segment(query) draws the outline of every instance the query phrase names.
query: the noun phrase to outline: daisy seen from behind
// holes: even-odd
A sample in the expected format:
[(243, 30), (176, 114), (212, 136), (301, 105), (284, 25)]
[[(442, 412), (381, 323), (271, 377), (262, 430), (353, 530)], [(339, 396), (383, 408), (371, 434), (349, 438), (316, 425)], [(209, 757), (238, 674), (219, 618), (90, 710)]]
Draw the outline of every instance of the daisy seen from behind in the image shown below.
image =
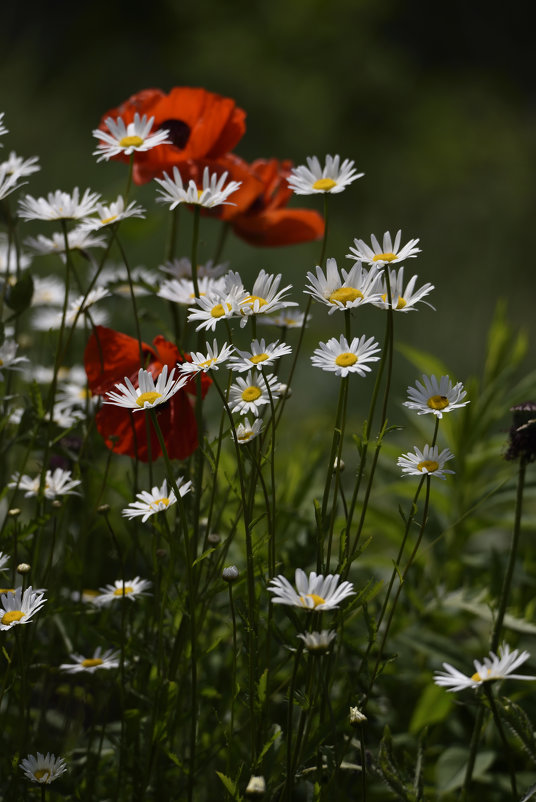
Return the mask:
[(174, 165), (172, 179), (165, 171), (162, 179), (157, 178), (153, 179), (163, 188), (157, 191), (160, 196), (156, 200), (161, 203), (169, 203), (171, 211), (182, 203), (197, 205), (207, 208), (211, 208), (221, 205), (234, 205), (226, 199), (231, 195), (241, 186), (241, 182), (231, 181), (226, 184), (228, 173), (224, 172), (220, 177), (215, 173), (210, 173), (208, 167), (204, 168), (201, 188), (198, 188), (194, 180), (190, 179), (185, 188), (179, 169)]
[[(142, 491), (136, 495), (137, 501), (131, 502), (127, 507), (122, 510), (122, 516), (131, 519), (137, 517), (141, 517), (143, 524), (153, 515), (168, 508), (176, 503), (177, 499), (176, 494), (172, 488), (169, 492), (165, 478), (161, 487), (156, 486), (150, 491)], [(191, 490), (192, 481), (184, 482), (183, 477), (177, 477), (176, 483), (180, 496), (183, 497)]]
[(358, 239), (354, 239), (354, 247), (350, 247), (350, 252), (347, 257), (361, 262), (365, 262), (378, 267), (395, 262), (400, 262), (408, 258), (416, 257), (421, 251), (417, 246), (419, 239), (412, 239), (401, 247), (401, 230), (399, 230), (396, 235), (393, 242), (390, 232), (384, 232), (382, 245), (375, 236), (371, 234), (371, 239), (372, 247), (366, 244), (364, 240)]
[(259, 367), (263, 368), (273, 365), (277, 359), (292, 352), (292, 348), (284, 343), (279, 344), (278, 340), (267, 345), (264, 339), (260, 340), (256, 339), (252, 341), (249, 352), (236, 349), (236, 354), (230, 357), (229, 364), (229, 368), (234, 371), (243, 372)]
[(136, 111), (133, 121), (126, 124), (120, 116), (114, 120), (111, 116), (103, 121), (109, 130), (96, 129), (92, 132), (93, 136), (100, 140), (99, 144), (93, 155), (98, 157), (97, 161), (107, 160), (121, 154), (128, 156), (134, 153), (147, 151), (159, 145), (171, 143), (167, 129), (162, 129), (151, 133), (154, 117), (147, 119), (146, 114), (141, 117)]
[(368, 271), (363, 268), (360, 263), (356, 263), (349, 271), (342, 269), (340, 273), (335, 258), (328, 258), (326, 265), (326, 273), (320, 266), (316, 266), (316, 275), (310, 270), (307, 274), (308, 284), (304, 292), (329, 307), (329, 314), (339, 311), (344, 311), (368, 303), (375, 303), (381, 300), (381, 294), (379, 288), (377, 271)]
[(113, 603), (119, 600), (126, 599), (133, 602), (140, 597), (149, 595), (147, 592), (153, 583), (138, 576), (130, 580), (115, 580), (114, 584), (109, 584), (101, 588), (99, 595), (94, 598), (94, 603), (98, 606), (105, 606)]
[(446, 479), (446, 474), (454, 474), (454, 471), (445, 468), (445, 463), (454, 457), (454, 456), (447, 447), (440, 452), (438, 446), (425, 445), (422, 451), (416, 447), (414, 449), (415, 453), (410, 453), (404, 454), (398, 458), (397, 464), (402, 470), (403, 474), (416, 476), (427, 475), (435, 476), (441, 479)]
[(344, 581), (339, 585), (340, 574), (322, 576), (313, 571), (308, 577), (302, 569), (296, 569), (295, 576), (296, 590), (285, 577), (280, 575), (271, 579), (268, 588), (269, 592), (273, 593), (272, 602), (276, 604), (283, 604), (295, 606), (308, 610), (325, 611), (336, 609), (345, 598), (356, 594), (350, 581)]
[[(380, 273), (379, 281), (380, 297), (373, 302), (375, 306), (386, 309), (390, 306), (393, 310), (406, 313), (411, 311), (415, 311), (416, 304), (420, 302), (427, 295), (434, 289), (434, 285), (428, 282), (424, 284), (420, 289), (415, 290), (415, 286), (418, 278), (415, 274), (407, 283), (404, 288), (404, 265), (399, 270), (387, 268), (389, 271), (389, 280), (391, 295), (391, 300), (390, 305), (387, 299), (388, 292), (386, 279), (384, 273)], [(426, 301), (422, 302), (431, 307), (435, 311), (434, 307)]]
[(31, 585), (23, 592), (21, 587), (16, 588), (13, 592), (3, 593), (0, 598), (3, 609), (0, 609), (0, 630), (8, 630), (19, 624), (28, 624), (34, 614), (40, 610), (45, 604), (44, 591), (34, 591)]
[(80, 189), (76, 186), (71, 194), (59, 190), (47, 194), (47, 196), (38, 198), (28, 195), (19, 200), (19, 216), (27, 220), (79, 220), (87, 217), (96, 211), (97, 203), (100, 197), (99, 193), (86, 189), (80, 198)]
[(357, 173), (352, 160), (346, 159), (341, 163), (339, 155), (327, 155), (324, 167), (316, 156), (306, 158), (307, 165), (302, 165), (292, 168), (290, 177), (287, 179), (288, 185), (297, 195), (321, 194), (326, 193), (334, 194), (342, 192), (351, 183), (364, 175), (364, 173)]
[[(163, 281), (157, 293), (158, 297), (161, 297), (181, 305), (190, 305), (196, 298), (194, 285), (192, 280), (188, 278), (173, 278)], [(224, 281), (222, 277), (216, 278), (201, 275), (198, 279), (199, 296), (205, 296), (224, 291)]]
[(79, 673), (88, 673), (92, 674), (101, 669), (114, 669), (119, 667), (119, 652), (112, 649), (103, 651), (101, 647), (97, 647), (94, 652), (92, 657), (86, 657), (77, 653), (70, 654), (71, 663), (64, 663), (59, 666), (60, 670), (66, 673), (74, 674)]
[(530, 653), (526, 651), (511, 650), (508, 644), (504, 643), (499, 646), (498, 653), (490, 652), (488, 657), (484, 657), (483, 664), (474, 659), (475, 672), (470, 676), (466, 675), (448, 663), (443, 663), (444, 671), (435, 671), (434, 680), (435, 684), (445, 688), (452, 693), (470, 688), (476, 689), (486, 682), (505, 679), (530, 680), (536, 680), (536, 676), (522, 675), (514, 673), (517, 668), (529, 659)]
[(341, 334), (338, 341), (334, 336), (325, 343), (321, 342), (311, 358), (312, 365), (328, 372), (334, 372), (339, 376), (343, 378), (354, 372), (362, 376), (371, 371), (371, 367), (365, 363), (377, 361), (381, 358), (377, 354), (381, 351), (380, 346), (373, 337), (367, 338), (364, 334), (359, 338), (355, 336), (349, 344), (346, 338)]
[[(64, 262), (66, 249), (65, 240), (62, 232), (54, 232), (51, 238), (40, 234), (36, 237), (29, 237), (25, 239), (25, 244), (37, 254), (42, 255), (48, 255), (54, 253), (58, 253)], [(102, 247), (103, 249), (106, 245), (105, 237), (95, 236), (85, 228), (79, 226), (67, 233), (67, 247), (69, 251), (79, 250), (85, 251), (91, 248)]]
[(168, 379), (168, 368), (165, 364), (155, 383), (153, 376), (149, 371), (140, 368), (138, 374), (138, 388), (134, 386), (128, 377), (124, 377), (125, 384), (117, 383), (115, 386), (119, 392), (109, 391), (104, 395), (104, 404), (111, 404), (136, 411), (151, 409), (165, 403), (176, 393), (181, 389), (188, 380), (188, 376), (180, 376), (174, 379), (175, 367), (171, 371)]
[(430, 413), (441, 419), (443, 414), (465, 406), (471, 402), (463, 400), (467, 394), (461, 381), (454, 385), (448, 376), (443, 376), (438, 380), (435, 375), (427, 376), (423, 374), (423, 382), (416, 381), (416, 387), (409, 387), (407, 391), (409, 400), (402, 404), (412, 410), (416, 410), (418, 415)]
[(254, 371), (249, 371), (245, 379), (239, 376), (231, 387), (229, 394), (229, 405), (232, 412), (237, 412), (242, 415), (252, 414), (256, 417), (260, 416), (262, 406), (270, 404), (270, 395), (274, 396), (278, 394), (280, 387), (280, 382), (273, 374), (265, 375), (256, 370)]
[(139, 218), (145, 218), (145, 209), (133, 201), (126, 206), (123, 198), (120, 194), (116, 200), (108, 205), (98, 203), (96, 206), (96, 213), (99, 217), (91, 218), (87, 218), (82, 222), (81, 226), (84, 230), (93, 231), (111, 225), (116, 224), (125, 219), (134, 217)]
[(44, 755), (38, 752), (37, 757), (33, 755), (29, 755), (18, 764), (27, 778), (33, 782), (44, 784), (49, 784), (56, 780), (68, 769), (65, 760), (50, 753)]

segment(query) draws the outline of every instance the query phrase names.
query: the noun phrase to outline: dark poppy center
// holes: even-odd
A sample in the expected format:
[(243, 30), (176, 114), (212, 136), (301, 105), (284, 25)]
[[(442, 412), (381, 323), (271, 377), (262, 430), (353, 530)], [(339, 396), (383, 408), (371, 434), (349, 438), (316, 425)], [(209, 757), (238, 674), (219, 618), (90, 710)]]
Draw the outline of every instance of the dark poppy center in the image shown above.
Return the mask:
[(159, 125), (159, 129), (164, 129), (168, 131), (169, 138), (170, 138), (173, 145), (180, 149), (184, 149), (190, 137), (191, 129), (189, 125), (180, 119), (169, 119), (164, 121)]

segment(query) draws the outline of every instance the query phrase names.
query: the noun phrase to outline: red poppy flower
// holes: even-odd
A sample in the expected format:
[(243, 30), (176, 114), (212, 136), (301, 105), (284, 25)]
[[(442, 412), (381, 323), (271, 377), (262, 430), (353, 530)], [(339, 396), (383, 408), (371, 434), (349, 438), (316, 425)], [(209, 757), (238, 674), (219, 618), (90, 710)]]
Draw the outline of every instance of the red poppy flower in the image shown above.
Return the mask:
[[(138, 340), (127, 335), (105, 327), (97, 326), (87, 343), (84, 359), (89, 388), (93, 394), (102, 395), (111, 389), (126, 376), (136, 385), (139, 367), (143, 367), (156, 377), (167, 364), (169, 369), (186, 360), (190, 361), (189, 355), (180, 353), (175, 345), (158, 335), (153, 341), (153, 347), (143, 342), (141, 360)], [(146, 415), (105, 403), (97, 413), (96, 420), (98, 430), (104, 439), (107, 447), (120, 454), (125, 454), (145, 462), (156, 459), (162, 453), (154, 428)], [(189, 396), (196, 396), (196, 379), (191, 380), (173, 396), (158, 414), (158, 420), (170, 459), (184, 459), (191, 455), (198, 446), (197, 427), (192, 401)], [(205, 395), (212, 381), (202, 373), (201, 394)], [(150, 446), (149, 450), (147, 436), (148, 431)]]
[(229, 206), (228, 218), (235, 233), (250, 244), (257, 246), (279, 246), (300, 243), (321, 238), (324, 233), (324, 222), (322, 216), (314, 210), (285, 208), (293, 193), (286, 183), (293, 163), (289, 160), (281, 161), (274, 159), (265, 160), (259, 159), (248, 166), (249, 171), (261, 181), (262, 189), (253, 202), (247, 209)]
[(99, 127), (106, 131), (105, 119), (110, 116), (114, 119), (121, 116), (126, 124), (133, 121), (135, 112), (154, 118), (153, 129), (166, 129), (173, 144), (157, 146), (149, 151), (135, 153), (133, 175), (134, 181), (139, 184), (145, 183), (176, 165), (182, 170), (186, 162), (218, 158), (234, 148), (245, 132), (245, 113), (233, 100), (200, 88), (174, 87), (168, 95), (157, 89), (144, 90), (132, 96), (116, 108), (109, 111), (103, 116)]

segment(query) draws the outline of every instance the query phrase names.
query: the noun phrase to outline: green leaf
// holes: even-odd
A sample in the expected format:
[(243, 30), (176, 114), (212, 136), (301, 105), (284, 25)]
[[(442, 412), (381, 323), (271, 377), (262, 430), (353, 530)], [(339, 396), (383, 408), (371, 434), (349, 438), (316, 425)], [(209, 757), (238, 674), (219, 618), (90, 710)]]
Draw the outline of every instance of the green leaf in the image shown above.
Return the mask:
[(410, 733), (417, 734), (425, 726), (441, 722), (447, 717), (454, 706), (454, 702), (451, 695), (445, 692), (445, 690), (432, 683), (426, 686), (416, 705), (410, 725)]
[(192, 567), (196, 565), (209, 556), (215, 551), (215, 547), (211, 547), (204, 552), (193, 562)]
[(258, 681), (257, 688), (257, 700), (258, 710), (262, 709), (263, 706), (266, 699), (267, 684), (268, 674), (268, 669), (265, 669)]
[[(447, 793), (462, 787), (464, 780), (467, 766), (469, 749), (455, 746), (446, 749), (440, 756), (436, 765), (436, 772), (437, 792), (442, 793)], [(473, 780), (481, 780), (494, 761), (496, 756), (493, 750), (483, 750), (477, 754), (473, 774)]]
[(215, 772), (219, 778), (228, 792), (232, 796), (233, 800), (240, 800), (241, 796), (237, 796), (237, 788), (236, 783), (230, 778), (226, 775), (221, 772), (217, 771)]

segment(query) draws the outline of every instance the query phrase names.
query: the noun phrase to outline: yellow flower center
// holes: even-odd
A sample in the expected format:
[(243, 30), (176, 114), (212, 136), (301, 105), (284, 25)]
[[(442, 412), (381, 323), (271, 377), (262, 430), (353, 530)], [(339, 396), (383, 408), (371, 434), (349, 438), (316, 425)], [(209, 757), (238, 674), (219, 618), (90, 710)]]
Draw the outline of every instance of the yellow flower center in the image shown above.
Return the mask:
[(449, 406), (449, 401), (447, 397), (442, 395), (434, 395), (429, 398), (427, 402), (427, 406), (431, 409), (436, 410), (442, 410)]
[(114, 595), (117, 596), (124, 596), (133, 592), (134, 590), (132, 586), (126, 586), (125, 584), (124, 588), (122, 587), (116, 588), (114, 591)]
[(344, 305), (346, 305), (358, 299), (363, 299), (363, 293), (358, 289), (351, 287), (341, 287), (332, 292), (328, 299), (332, 303), (338, 302)]
[(250, 439), (253, 435), (253, 431), (249, 429), (249, 431), (242, 433), (239, 438), (240, 441), (246, 441)]
[(143, 408), (145, 403), (147, 402), (152, 405), (157, 399), (162, 397), (162, 394), (155, 391), (150, 391), (152, 392), (147, 392), (143, 393), (137, 398), (136, 403), (139, 407)]
[(253, 402), (260, 398), (262, 394), (261, 390), (256, 386), (250, 386), (243, 391), (241, 396), (243, 401), (248, 402)]
[(269, 359), (269, 355), (267, 353), (263, 353), (261, 354), (253, 355), (250, 357), (250, 361), (254, 364), (258, 364), (265, 361)]
[(327, 178), (321, 178), (314, 182), (313, 189), (323, 191), (329, 191), (334, 188), (338, 184), (333, 179)]
[(4, 363), (2, 359), (0, 359), (0, 367), (3, 366)]
[(418, 470), (421, 471), (425, 470), (429, 473), (436, 471), (439, 467), (439, 463), (435, 461), (431, 460), (424, 460), (417, 465)]
[(199, 201), (202, 195), (204, 190), (201, 189), (197, 189), (197, 200)]
[(126, 136), (122, 138), (119, 142), (120, 146), (124, 148), (133, 147), (140, 147), (144, 141), (141, 137), (134, 135), (130, 136)]
[(243, 305), (248, 305), (253, 306), (257, 300), (258, 302), (258, 308), (261, 308), (268, 303), (264, 298), (258, 296), (250, 295), (245, 298), (241, 303)]
[[(396, 307), (393, 307), (397, 310), (400, 310), (404, 308), (407, 304), (406, 300), (403, 297), (399, 296), (397, 302)], [(386, 304), (387, 300), (387, 295), (386, 293), (381, 296), (382, 299)]]
[(387, 252), (385, 253), (381, 253), (374, 256), (372, 261), (378, 261), (391, 262), (397, 259), (397, 255), (391, 252)]
[(90, 397), (91, 397), (91, 392), (86, 388), (82, 388), (78, 391), (77, 395), (81, 400), (85, 400)]
[(82, 661), (81, 664), (84, 668), (90, 668), (99, 666), (103, 664), (103, 660), (99, 658), (87, 658)]
[(479, 672), (474, 673), (471, 677), (471, 681), (472, 680), (476, 682), (489, 680), (491, 678), (491, 670), (487, 669), (483, 677)]
[(300, 597), (300, 601), (306, 606), (305, 599), (311, 599), (313, 602), (313, 607), (316, 608), (317, 606), (325, 603), (325, 599), (316, 594), (308, 594)]
[(213, 363), (217, 361), (217, 357), (213, 357), (203, 362), (199, 363), (199, 367), (210, 367)]
[(116, 219), (117, 219), (118, 215), (113, 215), (109, 217), (104, 219), (103, 219), (100, 221), (102, 225), (105, 225), (111, 222)]
[(230, 304), (226, 304), (227, 311), (221, 303), (214, 306), (211, 311), (211, 316), (215, 318), (219, 318), (225, 315), (228, 310), (229, 312), (231, 308)]
[(14, 588), (0, 588), (0, 594), (12, 593), (16, 592)]
[(170, 501), (168, 497), (163, 497), (161, 498), (153, 501), (150, 506), (157, 508), (161, 504), (162, 504), (167, 507), (169, 505)]
[(19, 610), (13, 610), (11, 611), (5, 612), (2, 618), (2, 623), (6, 625), (12, 624), (12, 623), (20, 621), (26, 614)]
[(354, 353), (350, 352), (342, 353), (336, 357), (335, 362), (338, 366), (343, 367), (348, 367), (354, 364), (358, 361), (358, 357)]
[(46, 784), (51, 775), (51, 771), (47, 768), (42, 768), (44, 769), (39, 769), (34, 772), (34, 777), (40, 782), (43, 780)]

